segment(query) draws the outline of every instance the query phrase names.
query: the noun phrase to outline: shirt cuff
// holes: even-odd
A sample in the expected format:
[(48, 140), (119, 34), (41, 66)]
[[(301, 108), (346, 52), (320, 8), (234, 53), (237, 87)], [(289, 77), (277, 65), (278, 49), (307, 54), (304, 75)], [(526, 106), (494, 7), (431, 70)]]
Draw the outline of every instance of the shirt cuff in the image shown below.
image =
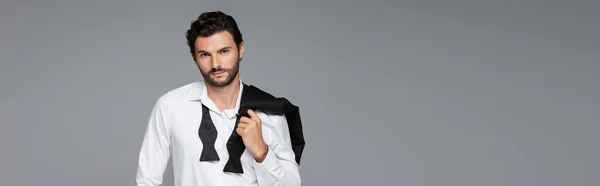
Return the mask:
[(254, 161), (256, 166), (260, 169), (266, 170), (270, 170), (271, 169), (276, 165), (277, 161), (275, 153), (276, 152), (272, 149), (270, 147), (265, 158), (261, 163)]

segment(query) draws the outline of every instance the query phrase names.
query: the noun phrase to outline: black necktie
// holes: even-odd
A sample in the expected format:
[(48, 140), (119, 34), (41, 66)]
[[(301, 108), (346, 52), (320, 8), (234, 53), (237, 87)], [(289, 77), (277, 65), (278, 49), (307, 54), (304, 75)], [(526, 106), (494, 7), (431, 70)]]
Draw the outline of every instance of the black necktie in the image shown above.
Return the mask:
[[(299, 164), (305, 144), (302, 129), (301, 121), (298, 107), (292, 104), (286, 98), (277, 98), (268, 93), (261, 90), (254, 86), (244, 84), (240, 106), (236, 119), (235, 126), (226, 145), (229, 154), (229, 158), (224, 168), (224, 172), (243, 173), (243, 170), (240, 159), (245, 149), (242, 138), (237, 134), (236, 129), (242, 116), (250, 117), (247, 112), (250, 109), (263, 112), (270, 115), (285, 115), (287, 121), (293, 150), (295, 154), (295, 161)], [(208, 109), (203, 105), (203, 112), (208, 114), (203, 114), (199, 134), (204, 146), (201, 157), (216, 157), (211, 160), (219, 160), (214, 145), (217, 134), (212, 121), (208, 113)], [(214, 131), (214, 138), (211, 136), (213, 132), (206, 132), (210, 134), (202, 134), (203, 126), (212, 127)], [(211, 140), (204, 138), (211, 138)]]
[(200, 161), (219, 161), (218, 155), (214, 146), (218, 133), (213, 122), (208, 109), (205, 105), (202, 105), (202, 118), (200, 126), (198, 132), (198, 134), (203, 144), (203, 147), (200, 159)]

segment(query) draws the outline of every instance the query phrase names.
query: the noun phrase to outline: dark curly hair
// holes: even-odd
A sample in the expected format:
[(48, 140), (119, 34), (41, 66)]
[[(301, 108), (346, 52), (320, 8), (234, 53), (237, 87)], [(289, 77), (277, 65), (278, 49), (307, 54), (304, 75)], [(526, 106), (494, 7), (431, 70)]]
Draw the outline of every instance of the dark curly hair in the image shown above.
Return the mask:
[(191, 55), (195, 58), (195, 42), (198, 37), (208, 37), (216, 33), (224, 31), (228, 31), (233, 37), (235, 43), (236, 43), (238, 50), (240, 45), (243, 41), (242, 35), (235, 20), (232, 16), (226, 14), (220, 11), (215, 11), (211, 12), (205, 12), (200, 15), (197, 19), (191, 23), (190, 28), (186, 33), (187, 43), (190, 49)]

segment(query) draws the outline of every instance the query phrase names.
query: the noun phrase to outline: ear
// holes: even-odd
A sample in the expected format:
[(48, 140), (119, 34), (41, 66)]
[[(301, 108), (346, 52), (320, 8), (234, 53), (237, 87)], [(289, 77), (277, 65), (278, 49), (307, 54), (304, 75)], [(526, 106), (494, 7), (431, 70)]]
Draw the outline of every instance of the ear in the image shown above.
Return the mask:
[(239, 46), (239, 59), (242, 59), (244, 54), (244, 48), (245, 50), (244, 43), (243, 41), (242, 41)]

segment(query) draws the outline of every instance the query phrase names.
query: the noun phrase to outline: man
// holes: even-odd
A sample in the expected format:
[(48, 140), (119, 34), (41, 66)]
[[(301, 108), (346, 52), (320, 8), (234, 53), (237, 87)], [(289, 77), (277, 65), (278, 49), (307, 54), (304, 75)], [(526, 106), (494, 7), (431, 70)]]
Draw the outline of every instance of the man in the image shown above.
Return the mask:
[[(271, 98), (269, 94), (254, 87), (242, 83), (238, 73), (240, 62), (244, 54), (244, 42), (235, 20), (229, 15), (217, 11), (202, 13), (192, 24), (186, 35), (192, 56), (204, 79), (174, 89), (161, 96), (154, 105), (145, 134), (140, 152), (136, 180), (137, 186), (154, 186), (161, 185), (168, 160), (172, 158), (175, 186), (240, 186), (244, 185), (269, 186), (293, 186), (302, 184), (299, 173), (299, 159), (303, 142), (297, 125), (287, 125), (300, 120), (296, 107), (289, 104), (278, 104), (282, 101), (275, 102), (251, 102), (260, 98)], [(275, 112), (284, 108), (296, 109), (296, 115), (289, 111)], [(263, 108), (267, 112), (245, 108)]]

